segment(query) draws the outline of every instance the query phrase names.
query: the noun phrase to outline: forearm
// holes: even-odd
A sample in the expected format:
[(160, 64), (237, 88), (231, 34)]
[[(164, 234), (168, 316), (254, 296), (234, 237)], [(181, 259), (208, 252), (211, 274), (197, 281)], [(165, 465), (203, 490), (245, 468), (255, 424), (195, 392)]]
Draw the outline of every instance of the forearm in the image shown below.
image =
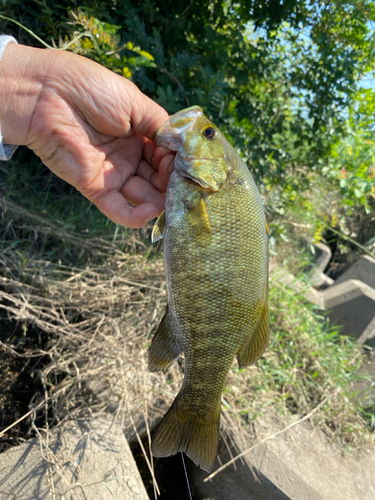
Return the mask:
[(0, 64), (0, 123), (3, 140), (3, 144), (14, 145), (20, 145), (25, 144), (32, 117), (43, 85), (43, 78), (50, 63), (50, 51), (46, 50), (37, 49), (13, 43), (8, 43), (3, 54)]

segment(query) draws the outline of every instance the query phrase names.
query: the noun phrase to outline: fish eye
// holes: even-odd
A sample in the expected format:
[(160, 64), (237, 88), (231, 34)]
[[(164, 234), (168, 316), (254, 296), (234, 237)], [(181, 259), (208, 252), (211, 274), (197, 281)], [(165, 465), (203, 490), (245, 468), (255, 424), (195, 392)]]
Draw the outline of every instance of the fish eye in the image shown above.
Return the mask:
[(206, 137), (208, 139), (212, 139), (214, 137), (216, 132), (214, 128), (212, 127), (207, 127), (203, 132), (204, 137)]

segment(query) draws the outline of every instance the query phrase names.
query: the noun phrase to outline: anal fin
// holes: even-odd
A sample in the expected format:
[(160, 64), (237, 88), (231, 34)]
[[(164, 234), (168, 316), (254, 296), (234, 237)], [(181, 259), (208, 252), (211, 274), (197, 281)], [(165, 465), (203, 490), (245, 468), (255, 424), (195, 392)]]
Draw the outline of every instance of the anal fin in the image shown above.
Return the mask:
[(170, 318), (168, 312), (168, 305), (163, 317), (153, 338), (151, 346), (149, 350), (148, 363), (150, 371), (157, 371), (166, 369), (173, 364), (173, 363), (178, 357), (181, 354), (182, 350), (176, 340), (172, 331)]
[(263, 353), (268, 345), (269, 337), (269, 316), (268, 297), (260, 316), (258, 323), (251, 336), (248, 342), (242, 350), (237, 354), (238, 363), (240, 367), (248, 366), (254, 363)]

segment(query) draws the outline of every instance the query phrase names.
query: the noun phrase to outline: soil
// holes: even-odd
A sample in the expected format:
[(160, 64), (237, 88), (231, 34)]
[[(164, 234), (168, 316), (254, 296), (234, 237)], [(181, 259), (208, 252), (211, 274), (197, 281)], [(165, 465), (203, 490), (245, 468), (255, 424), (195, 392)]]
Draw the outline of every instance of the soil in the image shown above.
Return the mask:
[[(19, 323), (10, 321), (6, 318), (0, 316), (0, 340), (3, 345), (0, 344), (0, 430), (6, 428), (29, 411), (29, 402), (37, 400), (43, 391), (43, 387), (37, 375), (39, 369), (45, 367), (49, 360), (39, 352), (49, 339), (41, 338), (41, 333), (33, 329), (24, 328)], [(20, 444), (33, 435), (29, 420), (25, 419), (12, 428), (0, 438), (0, 453), (5, 451), (11, 447)], [(38, 420), (34, 423), (38, 426)]]

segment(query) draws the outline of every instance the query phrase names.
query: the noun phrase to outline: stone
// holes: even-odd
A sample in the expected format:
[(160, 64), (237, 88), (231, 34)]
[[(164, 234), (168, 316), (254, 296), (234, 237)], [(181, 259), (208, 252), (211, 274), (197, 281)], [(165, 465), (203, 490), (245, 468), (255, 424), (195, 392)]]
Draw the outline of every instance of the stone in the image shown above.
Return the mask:
[(359, 280), (363, 282), (369, 286), (375, 289), (375, 259), (367, 255), (366, 256), (362, 256), (353, 264), (342, 274), (336, 279), (335, 283), (337, 284), (342, 283), (350, 279), (355, 279)]
[(120, 425), (112, 420), (101, 417), (79, 420), (65, 423), (52, 432), (47, 447), (45, 432), (41, 431), (41, 439), (34, 438), (19, 446), (10, 449), (0, 455), (0, 500), (51, 500), (57, 498), (64, 500), (149, 500), (136, 464)]

